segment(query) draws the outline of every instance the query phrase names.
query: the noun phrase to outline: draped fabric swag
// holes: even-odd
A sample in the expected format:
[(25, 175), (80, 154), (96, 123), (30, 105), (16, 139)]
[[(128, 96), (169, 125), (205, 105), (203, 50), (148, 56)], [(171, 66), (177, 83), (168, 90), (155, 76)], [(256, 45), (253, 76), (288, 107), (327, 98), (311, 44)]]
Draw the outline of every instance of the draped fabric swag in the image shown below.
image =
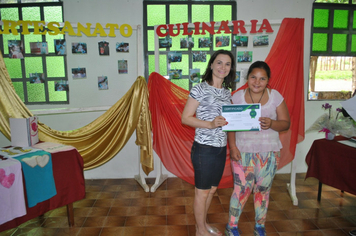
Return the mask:
[[(294, 158), (296, 148), (296, 144), (304, 139), (304, 106), (303, 63), (304, 19), (292, 18), (285, 18), (282, 22), (274, 43), (265, 61), (269, 64), (271, 70), (270, 87), (279, 91), (284, 97), (288, 107), (291, 119), (291, 126), (289, 130), (280, 134), (281, 141), (283, 145), (281, 152), (280, 168), (291, 162)], [(190, 158), (190, 151), (194, 137), (194, 129), (181, 124), (181, 116), (184, 106), (190, 92), (177, 86), (154, 71), (149, 77), (148, 85), (149, 95), (149, 107), (152, 117), (153, 148), (166, 168), (173, 174), (189, 183), (194, 184), (194, 176), (193, 169)], [(223, 177), (218, 188), (225, 188), (233, 186), (230, 163), (229, 153), (228, 151)], [(245, 85), (238, 89), (247, 88)]]
[[(136, 145), (140, 145), (140, 161), (144, 172), (148, 175), (153, 169), (153, 160), (151, 132), (152, 127), (150, 112), (148, 108), (148, 91), (145, 78), (139, 76), (127, 93), (108, 110), (102, 115), (89, 124), (78, 129), (69, 131), (57, 131), (40, 122), (39, 116), (39, 140), (74, 146), (83, 157), (85, 170), (93, 169), (107, 162), (111, 159), (123, 148), (136, 129)], [(11, 139), (11, 135), (9, 122), (9, 118), (26, 118), (33, 115), (21, 100), (16, 93), (13, 86), (2, 56), (0, 52), (0, 130), (6, 138)]]

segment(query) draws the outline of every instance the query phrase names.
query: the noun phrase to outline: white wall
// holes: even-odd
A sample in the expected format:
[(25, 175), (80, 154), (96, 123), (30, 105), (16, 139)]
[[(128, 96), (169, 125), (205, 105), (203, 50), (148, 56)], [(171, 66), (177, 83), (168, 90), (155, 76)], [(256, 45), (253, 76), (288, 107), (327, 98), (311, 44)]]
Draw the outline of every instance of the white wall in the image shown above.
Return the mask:
[[(133, 84), (139, 74), (137, 72), (137, 61), (142, 59), (137, 57), (137, 33), (135, 29), (131, 37), (125, 38), (118, 33), (116, 38), (104, 37), (66, 37), (69, 46), (71, 42), (88, 42), (88, 56), (68, 54), (67, 70), (78, 67), (87, 67), (88, 78), (83, 80), (74, 80), (69, 76), (70, 92), (70, 105), (58, 105), (28, 106), (36, 114), (37, 109), (72, 108), (110, 106), (119, 100)], [(312, 0), (237, 0), (237, 19), (248, 21), (255, 19), (281, 20), (286, 17), (299, 18), (305, 18), (305, 44), (304, 51), (305, 123), (307, 129), (322, 113), (321, 101), (307, 101), (309, 63), (310, 35)], [(108, 23), (127, 24), (134, 26), (143, 25), (143, 0), (137, 0), (103, 0), (99, 1), (93, 0), (64, 0), (64, 20), (74, 23), (100, 23), (104, 25)], [(85, 178), (132, 178), (139, 172), (138, 148), (135, 144), (135, 133), (119, 154), (106, 164), (92, 170), (85, 171)], [(101, 115), (104, 111), (45, 115), (39, 115), (39, 120), (54, 129), (65, 131), (79, 128), (89, 123)], [(322, 134), (313, 133), (305, 135), (305, 140), (298, 144), (296, 152), (297, 172), (306, 172), (305, 157), (314, 139), (323, 138)], [(103, 40), (110, 41), (110, 57), (98, 56), (97, 42)], [(97, 91), (97, 76), (107, 75), (109, 79), (109, 91)], [(129, 61), (129, 75), (117, 74), (117, 61), (124, 58)], [(115, 53), (115, 43), (125, 41), (130, 42), (130, 54)], [(0, 146), (10, 145), (9, 141), (0, 133)], [(255, 54), (254, 60), (263, 60), (268, 52)], [(279, 173), (289, 173), (291, 168), (290, 164), (280, 170)], [(155, 177), (157, 167), (156, 168), (148, 177)], [(334, 105), (339, 107), (339, 102), (329, 102)], [(174, 176), (164, 169), (163, 173)], [(276, 31), (272, 37), (274, 41)], [(155, 156), (155, 161), (159, 157)]]

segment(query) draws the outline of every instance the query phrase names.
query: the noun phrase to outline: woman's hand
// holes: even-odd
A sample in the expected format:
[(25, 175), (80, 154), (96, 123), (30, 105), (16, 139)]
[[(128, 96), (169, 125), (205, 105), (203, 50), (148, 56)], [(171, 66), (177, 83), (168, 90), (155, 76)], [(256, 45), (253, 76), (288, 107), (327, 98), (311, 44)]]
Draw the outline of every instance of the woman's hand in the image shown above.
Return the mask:
[(212, 121), (211, 122), (211, 129), (227, 125), (228, 123), (223, 116), (218, 116)]
[(241, 155), (239, 150), (236, 146), (231, 148), (230, 149), (230, 158), (235, 161), (237, 161), (241, 160)]
[(266, 117), (261, 117), (259, 118), (261, 129), (266, 130), (270, 128), (271, 128), (272, 124), (273, 121), (270, 118)]

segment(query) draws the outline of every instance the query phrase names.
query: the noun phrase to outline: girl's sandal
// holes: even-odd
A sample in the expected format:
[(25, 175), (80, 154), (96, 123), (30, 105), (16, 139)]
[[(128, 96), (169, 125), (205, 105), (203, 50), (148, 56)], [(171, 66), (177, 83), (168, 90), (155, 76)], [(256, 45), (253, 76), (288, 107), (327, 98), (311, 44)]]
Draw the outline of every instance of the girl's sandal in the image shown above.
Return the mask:
[(220, 229), (215, 228), (217, 227), (209, 226), (212, 228), (208, 229), (209, 233), (216, 235), (222, 236), (222, 233), (218, 230)]

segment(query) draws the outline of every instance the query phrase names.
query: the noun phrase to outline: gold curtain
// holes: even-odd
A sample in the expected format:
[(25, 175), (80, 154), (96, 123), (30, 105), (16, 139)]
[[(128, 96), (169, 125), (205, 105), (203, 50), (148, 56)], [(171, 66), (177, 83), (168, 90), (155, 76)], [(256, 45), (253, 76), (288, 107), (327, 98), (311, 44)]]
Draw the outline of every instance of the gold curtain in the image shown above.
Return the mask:
[[(54, 130), (39, 121), (39, 140), (48, 142), (59, 143), (74, 146), (83, 157), (85, 170), (93, 169), (105, 163), (111, 159), (123, 148), (136, 129), (136, 145), (140, 145), (140, 161), (144, 172), (148, 175), (153, 169), (153, 158), (151, 134), (152, 125), (150, 112), (148, 108), (148, 90), (145, 78), (139, 76), (133, 85), (123, 97), (107, 111), (102, 115), (89, 124), (79, 129), (68, 131), (60, 131)], [(11, 135), (9, 122), (9, 118), (26, 118), (33, 115), (24, 104), (16, 93), (5, 65), (2, 54), (0, 51), (0, 130), (6, 138), (11, 139)]]

